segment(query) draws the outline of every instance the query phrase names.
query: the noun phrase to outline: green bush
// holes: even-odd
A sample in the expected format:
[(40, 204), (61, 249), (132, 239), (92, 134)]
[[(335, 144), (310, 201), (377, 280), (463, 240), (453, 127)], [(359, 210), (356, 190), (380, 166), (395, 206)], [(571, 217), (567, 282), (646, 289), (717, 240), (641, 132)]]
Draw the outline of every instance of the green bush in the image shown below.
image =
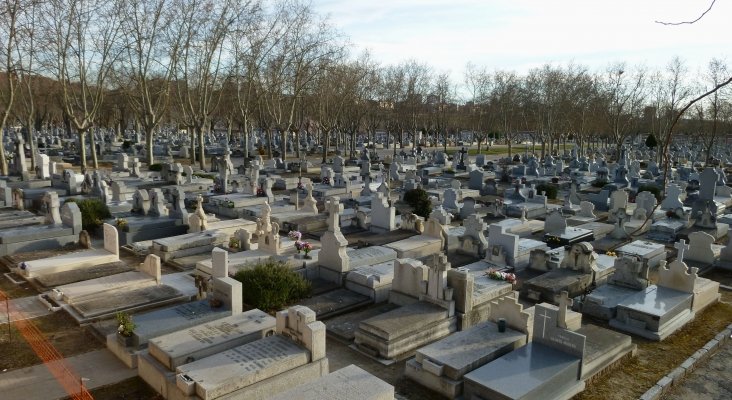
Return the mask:
[(432, 212), (432, 203), (429, 196), (425, 190), (420, 188), (408, 190), (404, 193), (404, 202), (408, 204), (412, 209), (413, 212), (421, 217), (428, 218)]
[(256, 265), (251, 269), (237, 271), (234, 278), (242, 283), (243, 295), (243, 302), (249, 305), (265, 311), (272, 311), (279, 310), (311, 294), (311, 284), (295, 272), (291, 270), (289, 266), (283, 262), (271, 259)]
[(556, 185), (543, 183), (536, 186), (537, 194), (540, 192), (544, 194), (548, 199), (556, 199), (558, 192), (558, 188)]
[(606, 180), (596, 180), (591, 183), (591, 186), (597, 188), (601, 188), (607, 185), (608, 181)]
[(112, 216), (106, 204), (99, 199), (81, 199), (71, 198), (66, 200), (66, 202), (76, 202), (82, 215), (82, 228), (90, 232), (102, 225), (105, 219), (111, 218)]
[(156, 163), (149, 165), (148, 169), (150, 170), (148, 171), (154, 171), (158, 172), (162, 170), (162, 164)]
[(645, 141), (646, 146), (650, 148), (653, 148), (657, 146), (658, 145), (657, 140), (653, 134), (649, 134)]
[(426, 191), (420, 188), (409, 190), (404, 194), (403, 201), (409, 205), (413, 210), (414, 214), (421, 216), (421, 217), (428, 218), (432, 210), (432, 205), (429, 199), (429, 197)]
[(403, 201), (413, 207), (415, 207), (417, 203), (421, 200), (428, 200), (428, 195), (426, 191), (420, 188), (417, 188), (406, 191), (403, 197)]
[(640, 185), (638, 188), (637, 193), (639, 193), (645, 191), (652, 193), (656, 198), (658, 202), (662, 201), (661, 191), (659, 187), (652, 185)]

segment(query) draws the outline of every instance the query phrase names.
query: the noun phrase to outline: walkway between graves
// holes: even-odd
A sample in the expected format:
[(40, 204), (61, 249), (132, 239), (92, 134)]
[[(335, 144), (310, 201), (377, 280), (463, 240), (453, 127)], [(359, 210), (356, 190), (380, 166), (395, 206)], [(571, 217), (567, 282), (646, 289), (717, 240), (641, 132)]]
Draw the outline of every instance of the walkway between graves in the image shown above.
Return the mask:
[(732, 341), (728, 340), (723, 344), (718, 352), (712, 356), (690, 374), (667, 395), (662, 399), (671, 400), (677, 400), (697, 398), (714, 399), (728, 399), (732, 398), (732, 350)]
[[(0, 372), (0, 391), (2, 398), (13, 399), (58, 399), (67, 398), (68, 394), (44, 364), (38, 364), (33, 366), (5, 372)], [(82, 378), (84, 387), (88, 390), (116, 383), (133, 377), (137, 375), (136, 370), (129, 369), (110, 352), (104, 348), (64, 359), (65, 363), (77, 374)]]
[(0, 302), (0, 323), (6, 323), (9, 316), (10, 322), (21, 320), (36, 318), (50, 314), (52, 311), (38, 299), (38, 296), (29, 296), (27, 297), (8, 299), (10, 311), (9, 314), (6, 305), (5, 301)]

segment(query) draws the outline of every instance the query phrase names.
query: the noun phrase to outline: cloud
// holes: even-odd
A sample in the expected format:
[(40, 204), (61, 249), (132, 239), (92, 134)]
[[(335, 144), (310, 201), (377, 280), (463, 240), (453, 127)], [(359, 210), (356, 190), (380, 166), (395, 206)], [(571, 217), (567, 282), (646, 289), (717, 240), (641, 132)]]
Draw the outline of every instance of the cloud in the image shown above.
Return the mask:
[(673, 27), (656, 24), (654, 20), (675, 21), (695, 19), (709, 5), (705, 2), (682, 0), (625, 0), (603, 1), (581, 0), (539, 1), (517, 0), (496, 1), (484, 0), (374, 0), (366, 1), (316, 0), (312, 4), (318, 12), (330, 14), (332, 22), (348, 36), (357, 48), (368, 48), (377, 59), (388, 65), (412, 58), (427, 62), (438, 70), (448, 70), (459, 76), (467, 62), (492, 68), (514, 69), (520, 72), (545, 62), (574, 62), (594, 66), (603, 66), (613, 61), (624, 60), (632, 64), (643, 63), (653, 66), (664, 66), (675, 54), (687, 58), (691, 63), (705, 64), (711, 57), (727, 57), (732, 46), (726, 19), (732, 12), (732, 2), (718, 2), (706, 17), (694, 25)]

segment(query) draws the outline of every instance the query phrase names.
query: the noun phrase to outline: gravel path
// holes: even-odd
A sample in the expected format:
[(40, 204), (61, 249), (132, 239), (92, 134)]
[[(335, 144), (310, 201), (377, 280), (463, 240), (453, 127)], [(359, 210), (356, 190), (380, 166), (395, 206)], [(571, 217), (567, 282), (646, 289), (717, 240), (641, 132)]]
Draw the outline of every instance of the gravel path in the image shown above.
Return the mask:
[(676, 386), (663, 398), (667, 400), (685, 400), (690, 399), (703, 400), (732, 399), (732, 341), (727, 340), (723, 345), (721, 349), (704, 362), (681, 382), (680, 385)]

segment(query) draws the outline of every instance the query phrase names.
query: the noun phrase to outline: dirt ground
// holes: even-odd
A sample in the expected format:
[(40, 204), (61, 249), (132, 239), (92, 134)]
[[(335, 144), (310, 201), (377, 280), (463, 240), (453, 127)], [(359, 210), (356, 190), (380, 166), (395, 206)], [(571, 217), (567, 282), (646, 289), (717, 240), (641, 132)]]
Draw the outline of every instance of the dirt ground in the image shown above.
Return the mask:
[[(51, 314), (33, 319), (32, 321), (58, 351), (65, 357), (76, 355), (105, 347), (87, 328), (79, 326), (74, 319), (64, 312), (56, 312)], [(0, 324), (0, 344), (3, 351), (0, 351), (0, 370), (6, 369), (10, 370), (27, 367), (41, 362), (18, 330), (13, 326), (10, 331), (9, 337), (7, 324)]]

